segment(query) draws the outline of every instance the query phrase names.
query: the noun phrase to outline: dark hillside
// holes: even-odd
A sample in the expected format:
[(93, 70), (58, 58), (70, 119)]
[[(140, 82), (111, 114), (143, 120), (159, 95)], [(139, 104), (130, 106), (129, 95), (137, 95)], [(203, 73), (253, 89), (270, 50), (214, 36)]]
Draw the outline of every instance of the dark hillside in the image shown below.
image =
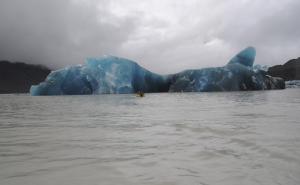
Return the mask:
[(19, 62), (13, 63), (12, 63), (8, 61), (0, 61), (0, 93), (28, 93), (31, 85), (40, 83), (41, 82), (45, 79), (50, 72), (50, 69), (47, 68), (43, 66), (37, 65), (32, 65)]
[(284, 79), (285, 81), (296, 80), (300, 80), (300, 58), (296, 59), (294, 59), (290, 60), (283, 65), (277, 65), (269, 68), (268, 70), (268, 74), (274, 77), (280, 77)]

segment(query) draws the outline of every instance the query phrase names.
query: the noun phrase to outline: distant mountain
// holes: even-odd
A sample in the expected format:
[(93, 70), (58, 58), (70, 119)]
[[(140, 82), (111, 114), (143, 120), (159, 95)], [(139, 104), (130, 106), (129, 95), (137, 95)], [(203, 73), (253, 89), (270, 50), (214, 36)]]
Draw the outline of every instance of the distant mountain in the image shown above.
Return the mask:
[(50, 72), (50, 69), (40, 65), (32, 65), (19, 62), (14, 63), (7, 61), (0, 61), (0, 93), (28, 93), (31, 85), (40, 83), (41, 82), (45, 79)]
[(294, 59), (290, 60), (283, 65), (277, 65), (269, 68), (268, 70), (268, 74), (274, 77), (280, 77), (284, 79), (285, 81), (296, 80), (300, 80), (300, 58), (296, 59)]

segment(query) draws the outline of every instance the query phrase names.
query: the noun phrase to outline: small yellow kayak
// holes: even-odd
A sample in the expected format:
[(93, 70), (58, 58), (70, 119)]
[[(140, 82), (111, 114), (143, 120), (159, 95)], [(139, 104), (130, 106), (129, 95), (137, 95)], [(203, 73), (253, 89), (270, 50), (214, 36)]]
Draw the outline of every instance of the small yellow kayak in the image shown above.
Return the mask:
[(136, 96), (139, 97), (144, 97), (144, 95), (145, 97), (144, 92), (140, 91), (138, 92), (137, 92)]

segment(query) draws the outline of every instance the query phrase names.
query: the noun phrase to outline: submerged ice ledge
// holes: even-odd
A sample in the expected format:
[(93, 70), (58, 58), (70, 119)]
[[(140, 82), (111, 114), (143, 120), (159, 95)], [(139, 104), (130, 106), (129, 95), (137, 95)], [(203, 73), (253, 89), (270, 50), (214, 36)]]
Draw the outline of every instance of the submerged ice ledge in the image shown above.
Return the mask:
[(230, 60), (228, 64), (223, 67), (209, 68), (194, 70), (186, 70), (179, 73), (167, 75), (160, 75), (149, 71), (140, 66), (135, 62), (127, 59), (110, 56), (106, 56), (96, 59), (92, 58), (87, 60), (85, 64), (81, 65), (73, 66), (51, 72), (48, 76), (45, 81), (37, 85), (32, 86), (30, 90), (30, 95), (73, 95), (96, 94), (117, 94), (134, 93), (141, 91), (148, 93), (155, 92), (197, 92), (220, 91), (258, 90), (279, 89), (285, 89), (284, 79), (268, 76), (265, 71), (257, 69), (253, 65), (255, 58), (256, 52), (253, 47), (248, 47), (240, 52)]

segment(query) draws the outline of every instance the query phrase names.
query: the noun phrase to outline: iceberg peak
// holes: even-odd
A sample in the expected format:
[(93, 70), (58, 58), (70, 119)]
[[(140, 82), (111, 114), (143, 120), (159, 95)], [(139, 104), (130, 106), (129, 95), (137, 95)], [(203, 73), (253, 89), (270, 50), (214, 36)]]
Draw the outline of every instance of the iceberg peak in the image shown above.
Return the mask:
[(240, 52), (230, 60), (228, 64), (238, 64), (236, 63), (250, 67), (252, 67), (255, 60), (256, 55), (256, 51), (254, 47), (250, 46)]

